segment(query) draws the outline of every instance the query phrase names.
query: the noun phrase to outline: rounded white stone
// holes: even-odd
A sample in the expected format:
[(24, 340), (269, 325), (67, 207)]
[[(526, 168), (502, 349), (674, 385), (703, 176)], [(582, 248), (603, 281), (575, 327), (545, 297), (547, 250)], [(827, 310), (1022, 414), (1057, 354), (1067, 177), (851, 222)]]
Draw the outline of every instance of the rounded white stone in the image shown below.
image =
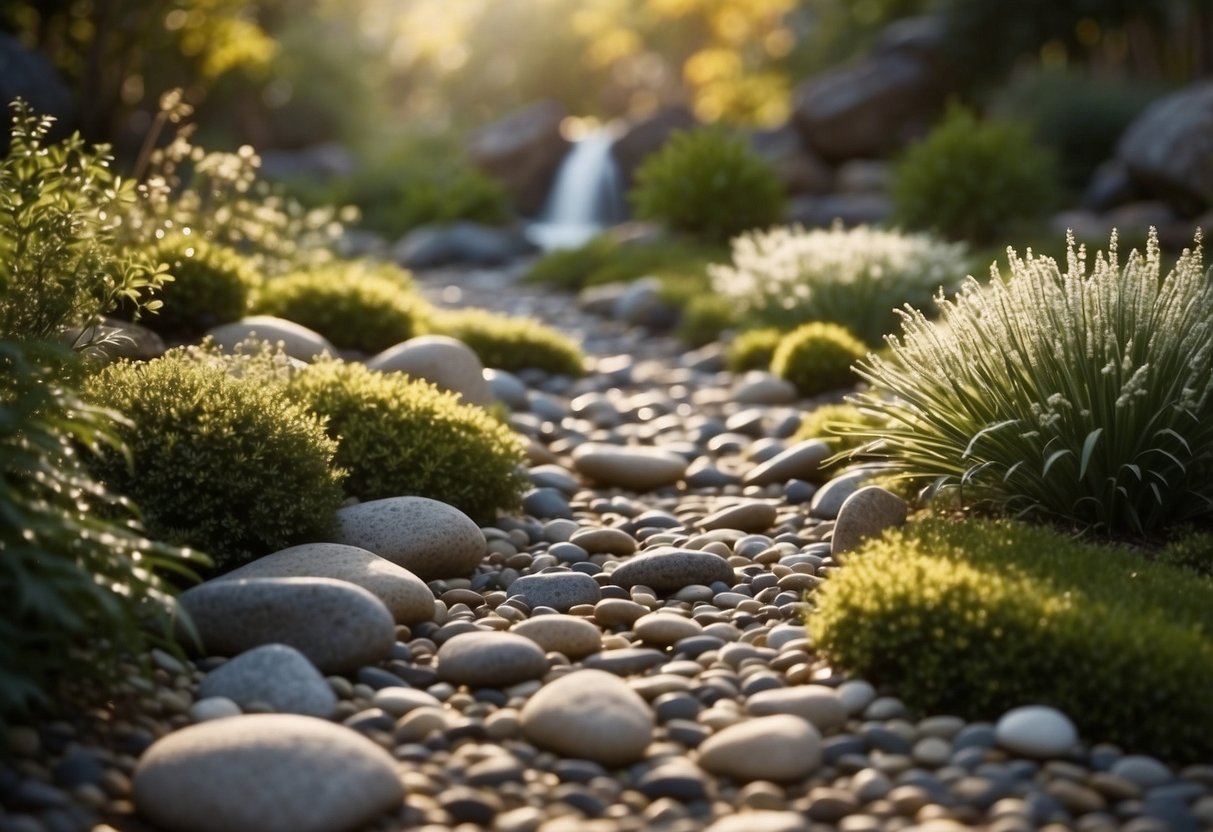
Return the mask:
[(1072, 749), (1078, 738), (1075, 726), (1067, 716), (1054, 708), (1040, 705), (1029, 705), (1013, 709), (1005, 713), (996, 723), (995, 736), (998, 743), (1006, 749), (1019, 754), (1034, 757), (1051, 757), (1061, 755)]

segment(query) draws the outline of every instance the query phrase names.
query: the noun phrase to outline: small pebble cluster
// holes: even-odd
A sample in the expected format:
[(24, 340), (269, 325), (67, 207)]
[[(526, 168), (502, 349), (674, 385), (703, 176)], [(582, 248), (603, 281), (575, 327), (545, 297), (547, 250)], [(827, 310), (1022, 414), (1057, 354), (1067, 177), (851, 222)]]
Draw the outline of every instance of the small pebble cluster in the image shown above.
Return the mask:
[(189, 663), (154, 650), (151, 682), (132, 671), (125, 700), (9, 733), (10, 760), (0, 770), (0, 832), (140, 832), (384, 832), (398, 829), (515, 832), (763, 832), (920, 830), (1194, 832), (1213, 827), (1213, 763), (1179, 768), (1078, 735), (1067, 714), (1030, 702), (989, 722), (911, 713), (895, 694), (831, 668), (815, 651), (802, 624), (805, 598), (864, 536), (906, 521), (906, 504), (853, 471), (825, 480), (820, 469), (828, 450), (820, 441), (790, 442), (805, 403), (774, 377), (724, 374), (718, 346), (686, 354), (673, 342), (569, 310), (568, 301), (518, 286), (507, 272), (461, 274), (455, 289), (439, 273), (421, 277), (437, 301), (459, 301), (542, 318), (575, 334), (597, 358), (586, 379), (488, 373), (490, 387), (530, 445), (532, 487), (519, 514), (482, 528), (452, 507), (420, 497), (391, 498), (344, 507), (335, 540), (286, 549), (182, 593), (206, 653)]

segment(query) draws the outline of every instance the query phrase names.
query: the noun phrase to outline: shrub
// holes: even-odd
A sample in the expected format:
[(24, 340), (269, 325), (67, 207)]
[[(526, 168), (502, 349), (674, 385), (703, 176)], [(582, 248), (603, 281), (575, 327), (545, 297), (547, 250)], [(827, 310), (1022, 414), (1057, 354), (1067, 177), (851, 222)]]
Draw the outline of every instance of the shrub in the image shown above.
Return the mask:
[(286, 318), (322, 334), (338, 348), (376, 353), (421, 333), (425, 328), (428, 306), (414, 290), (410, 273), (391, 265), (362, 262), (341, 262), (294, 273), (269, 280), (255, 303), (256, 312)]
[(719, 340), (725, 331), (735, 326), (738, 319), (736, 310), (729, 300), (716, 295), (700, 293), (688, 299), (682, 309), (682, 315), (676, 334), (679, 340), (690, 347), (700, 347)]
[(771, 372), (792, 383), (803, 396), (810, 396), (854, 385), (858, 380), (851, 366), (867, 352), (865, 346), (844, 328), (832, 323), (812, 322), (803, 325), (784, 336), (780, 341), (772, 357)]
[(1213, 685), (1213, 585), (1188, 574), (1146, 561), (1141, 555), (1116, 546), (1086, 544), (1051, 531), (1014, 522), (935, 520), (918, 522), (863, 546), (816, 592), (808, 626), (812, 639), (836, 665), (878, 684), (891, 684), (906, 703), (926, 713), (955, 713), (967, 719), (993, 719), (1007, 709), (1027, 703), (1049, 704), (1068, 713), (1087, 737), (1183, 761), (1207, 760), (1213, 751), (1213, 700), (1207, 693)]
[[(848, 403), (837, 403), (820, 405), (805, 414), (793, 438), (795, 442), (811, 439), (818, 439), (826, 443), (835, 455), (829, 467), (833, 470), (841, 467), (843, 453), (848, 455), (846, 461), (862, 461), (863, 455), (854, 453), (866, 442), (860, 435), (863, 430), (876, 432), (886, 424), (885, 419), (880, 415)], [(838, 433), (842, 429), (847, 429), (847, 434)]]
[(662, 223), (672, 230), (689, 233), (710, 241), (725, 242), (740, 232), (772, 225), (780, 220), (784, 206), (783, 188), (774, 171), (741, 140), (718, 129), (705, 128), (692, 131), (676, 132), (662, 149), (648, 156), (635, 172), (635, 185), (629, 195), (637, 217)]
[(727, 359), (728, 369), (736, 374), (751, 370), (769, 370), (775, 351), (785, 334), (783, 330), (773, 327), (767, 327), (742, 332), (730, 343)]
[(452, 504), (480, 522), (491, 522), (497, 509), (511, 510), (517, 507), (525, 483), (517, 468), (523, 460), (522, 446), (512, 432), (482, 408), (462, 404), (456, 395), (440, 391), (429, 383), (401, 375), (375, 373), (362, 365), (324, 359), (293, 376), (288, 389), (293, 398), (327, 419), (329, 435), (339, 440), (337, 462), (348, 470), (347, 492), (363, 500), (408, 495), (422, 496)]
[(733, 239), (731, 264), (708, 266), (713, 292), (735, 306), (744, 316), (758, 324), (788, 329), (808, 321), (828, 321), (844, 326), (870, 346), (881, 344), (884, 335), (895, 331), (898, 319), (894, 310), (908, 303), (917, 308), (929, 307), (937, 292), (953, 292), (967, 272), (965, 246), (941, 242), (927, 235), (911, 235), (865, 227), (847, 229), (837, 226), (828, 230), (779, 227), (766, 232), (755, 232)]
[(892, 192), (897, 220), (912, 228), (933, 229), (950, 238), (963, 239), (977, 244), (992, 242), (1011, 221), (1036, 219), (1049, 211), (1056, 201), (1056, 161), (1051, 153), (1033, 143), (1030, 130), (1025, 124), (1007, 121), (979, 121), (970, 113), (955, 106), (927, 137), (907, 150), (894, 167)]
[(157, 296), (163, 304), (158, 315), (148, 318), (146, 324), (160, 333), (191, 337), (197, 335), (212, 327), (240, 319), (247, 312), (252, 294), (261, 279), (248, 260), (234, 250), (221, 245), (175, 234), (158, 243), (150, 252), (152, 261), (167, 264), (171, 281), (162, 287)]
[(585, 357), (581, 349), (572, 339), (534, 319), (502, 315), (479, 309), (465, 309), (452, 312), (435, 313), (432, 325), (434, 331), (457, 339), (475, 351), (484, 366), (513, 372), (530, 368), (557, 374), (579, 376), (584, 373)]
[(212, 350), (179, 348), (147, 363), (123, 362), (106, 367), (87, 381), (86, 391), (90, 400), (123, 413), (131, 420), (120, 433), (130, 447), (130, 460), (112, 452), (101, 456), (96, 470), (110, 486), (134, 499), (144, 509), (149, 527), (157, 536), (207, 551), (221, 571), (231, 569), (251, 559), (293, 544), (318, 539), (328, 531), (342, 498), (340, 471), (330, 467), (337, 445), (325, 435), (323, 421), (287, 398), (283, 383), (223, 358)]
[(1121, 267), (1115, 239), (1088, 274), (1085, 252), (1070, 250), (1065, 274), (1051, 258), (1010, 255), (1011, 275), (982, 285), (970, 280), (952, 301), (943, 301), (941, 322), (931, 323), (919, 312), (905, 313), (903, 337), (890, 339), (891, 355), (861, 361), (858, 373), (874, 387), (855, 401), (888, 417), (890, 423), (874, 451), (902, 472), (959, 490), (968, 503), (988, 501), (1005, 510), (1090, 525), (1109, 532), (1143, 533), (1166, 524), (1207, 516), (1213, 503), (1213, 285), (1204, 275), (1199, 252), (1185, 252), (1167, 275), (1161, 278), (1157, 238), (1152, 235), (1144, 255), (1135, 250)]
[(571, 290), (613, 282), (629, 282), (645, 276), (670, 277), (706, 277), (708, 264), (724, 257), (726, 252), (718, 246), (675, 240), (636, 242), (620, 242), (608, 236), (597, 236), (578, 248), (556, 250), (545, 254), (534, 263), (525, 276), (526, 282), (548, 284)]
[(1158, 554), (1157, 558), (1160, 562), (1176, 567), (1188, 569), (1207, 577), (1213, 577), (1213, 532), (1182, 528), (1180, 533), (1174, 536)]
[[(119, 415), (84, 403), (72, 385), (63, 381), (62, 357), (45, 348), (3, 340), (0, 344), (0, 548), (0, 585), (6, 587), (4, 604), (0, 605), (0, 733), (7, 717), (50, 702), (50, 686), (70, 666), (70, 676), (109, 683), (120, 677), (118, 662), (123, 653), (142, 654), (155, 637), (152, 625), (167, 639), (175, 604), (163, 572), (187, 574), (189, 564), (203, 562), (199, 555), (145, 538), (134, 507), (90, 473), (84, 461), (101, 447), (120, 455)], [(87, 659), (77, 652), (88, 648)]]

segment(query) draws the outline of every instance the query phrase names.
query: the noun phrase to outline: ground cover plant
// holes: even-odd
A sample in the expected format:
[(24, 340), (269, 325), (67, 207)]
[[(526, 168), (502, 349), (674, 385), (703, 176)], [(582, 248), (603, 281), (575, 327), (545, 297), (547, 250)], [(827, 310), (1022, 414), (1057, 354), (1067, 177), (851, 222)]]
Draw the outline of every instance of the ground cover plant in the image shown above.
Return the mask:
[(730, 342), (726, 359), (727, 366), (730, 371), (737, 373), (753, 370), (769, 370), (774, 353), (785, 333), (780, 329), (772, 326), (742, 331)]
[(434, 311), (429, 325), (434, 332), (455, 338), (474, 350), (484, 366), (514, 372), (526, 369), (537, 369), (556, 374), (579, 376), (585, 372), (585, 355), (574, 340), (534, 319), (499, 314), (480, 309), (469, 308), (453, 311)]
[(663, 239), (648, 241), (623, 242), (606, 235), (598, 235), (577, 248), (556, 250), (545, 254), (531, 265), (524, 278), (527, 282), (547, 284), (574, 291), (590, 286), (616, 282), (628, 282), (650, 275), (662, 278), (702, 278), (706, 280), (707, 266), (728, 256), (723, 246), (680, 239)]
[(852, 367), (867, 352), (866, 347), (845, 328), (836, 324), (819, 322), (811, 322), (798, 327), (781, 338), (772, 356), (770, 369), (773, 374), (792, 383), (802, 396), (811, 396), (853, 386), (857, 379)]
[(158, 332), (181, 337), (196, 336), (215, 326), (237, 320), (246, 314), (253, 294), (262, 279), (249, 261), (235, 250), (219, 244), (181, 235), (171, 235), (151, 246), (149, 258), (152, 262), (165, 265), (172, 278), (155, 293), (162, 305), (156, 315), (147, 317), (146, 324)]
[(1144, 252), (1133, 251), (1122, 264), (1115, 240), (1089, 266), (1084, 251), (1071, 245), (1064, 272), (1052, 258), (1010, 254), (1011, 272), (984, 285), (970, 279), (953, 300), (942, 301), (940, 321), (932, 323), (919, 311), (905, 312), (902, 336), (890, 339), (890, 352), (861, 360), (857, 372), (872, 385), (854, 401), (888, 418), (888, 427), (863, 434), (874, 442), (867, 448), (903, 474), (958, 492), (966, 503), (986, 504), (1007, 512), (1075, 523), (1111, 533), (1140, 534), (1210, 514), (1213, 509), (1213, 285), (1206, 276), (1199, 250), (1185, 252), (1170, 272), (1162, 274), (1157, 239), (1152, 235)]

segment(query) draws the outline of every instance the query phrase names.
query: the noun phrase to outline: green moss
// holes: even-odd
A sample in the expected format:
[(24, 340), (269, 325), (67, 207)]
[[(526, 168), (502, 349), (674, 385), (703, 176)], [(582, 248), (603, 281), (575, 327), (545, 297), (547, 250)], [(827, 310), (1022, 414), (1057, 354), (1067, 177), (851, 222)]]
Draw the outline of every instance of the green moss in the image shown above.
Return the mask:
[(579, 376), (584, 373), (585, 356), (578, 344), (558, 331), (531, 318), (502, 315), (479, 309), (465, 309), (454, 311), (435, 312), (430, 325), (434, 332), (455, 338), (474, 350), (484, 366), (514, 372), (525, 369), (539, 369), (550, 373)]
[(676, 334), (680, 341), (691, 347), (700, 347), (714, 342), (720, 339), (724, 332), (735, 326), (738, 318), (736, 309), (727, 299), (713, 294), (702, 293), (689, 299), (683, 308), (682, 315)]
[(146, 325), (163, 334), (187, 338), (199, 334), (212, 327), (240, 319), (248, 310), (251, 297), (261, 279), (249, 260), (235, 250), (219, 244), (182, 236), (172, 236), (157, 244), (149, 253), (152, 260), (167, 264), (172, 280), (162, 286), (156, 297), (164, 303), (158, 313), (142, 319)]
[(738, 335), (730, 345), (727, 360), (728, 367), (732, 372), (739, 373), (751, 370), (769, 370), (776, 349), (786, 332), (777, 328), (761, 328), (746, 331)]
[(936, 519), (918, 522), (863, 546), (817, 591), (807, 628), (816, 645), (839, 667), (876, 683), (892, 685), (904, 702), (924, 712), (955, 713), (967, 719), (991, 719), (1010, 708), (1027, 703), (1049, 704), (1069, 714), (1086, 737), (1180, 761), (1208, 759), (1213, 749), (1213, 589), (1211, 583), (1148, 560), (1123, 547), (1085, 543), (1042, 528), (1011, 521), (963, 521)]
[(1157, 560), (1169, 565), (1190, 570), (1206, 577), (1213, 577), (1213, 531), (1193, 531), (1189, 526), (1170, 541), (1158, 554)]
[(866, 346), (843, 327), (831, 323), (813, 322), (799, 327), (781, 339), (772, 357), (771, 370), (774, 374), (793, 383), (802, 396), (810, 396), (854, 385), (858, 379), (850, 367), (867, 353)]
[(294, 399), (327, 419), (329, 435), (338, 440), (337, 462), (350, 472), (345, 486), (350, 494), (364, 500), (407, 495), (423, 496), (454, 505), (479, 522), (491, 522), (498, 509), (515, 510), (525, 483), (517, 468), (523, 461), (523, 448), (513, 432), (482, 408), (462, 404), (457, 396), (399, 374), (373, 372), (362, 365), (324, 359), (294, 375), (288, 389)]
[(720, 246), (681, 240), (664, 239), (655, 241), (622, 243), (608, 236), (598, 236), (578, 248), (550, 251), (535, 262), (524, 277), (527, 282), (553, 285), (572, 290), (613, 282), (629, 282), (645, 276), (672, 277), (688, 276), (702, 279), (700, 285), (706, 286), (707, 267), (710, 263), (727, 259), (728, 251)]

